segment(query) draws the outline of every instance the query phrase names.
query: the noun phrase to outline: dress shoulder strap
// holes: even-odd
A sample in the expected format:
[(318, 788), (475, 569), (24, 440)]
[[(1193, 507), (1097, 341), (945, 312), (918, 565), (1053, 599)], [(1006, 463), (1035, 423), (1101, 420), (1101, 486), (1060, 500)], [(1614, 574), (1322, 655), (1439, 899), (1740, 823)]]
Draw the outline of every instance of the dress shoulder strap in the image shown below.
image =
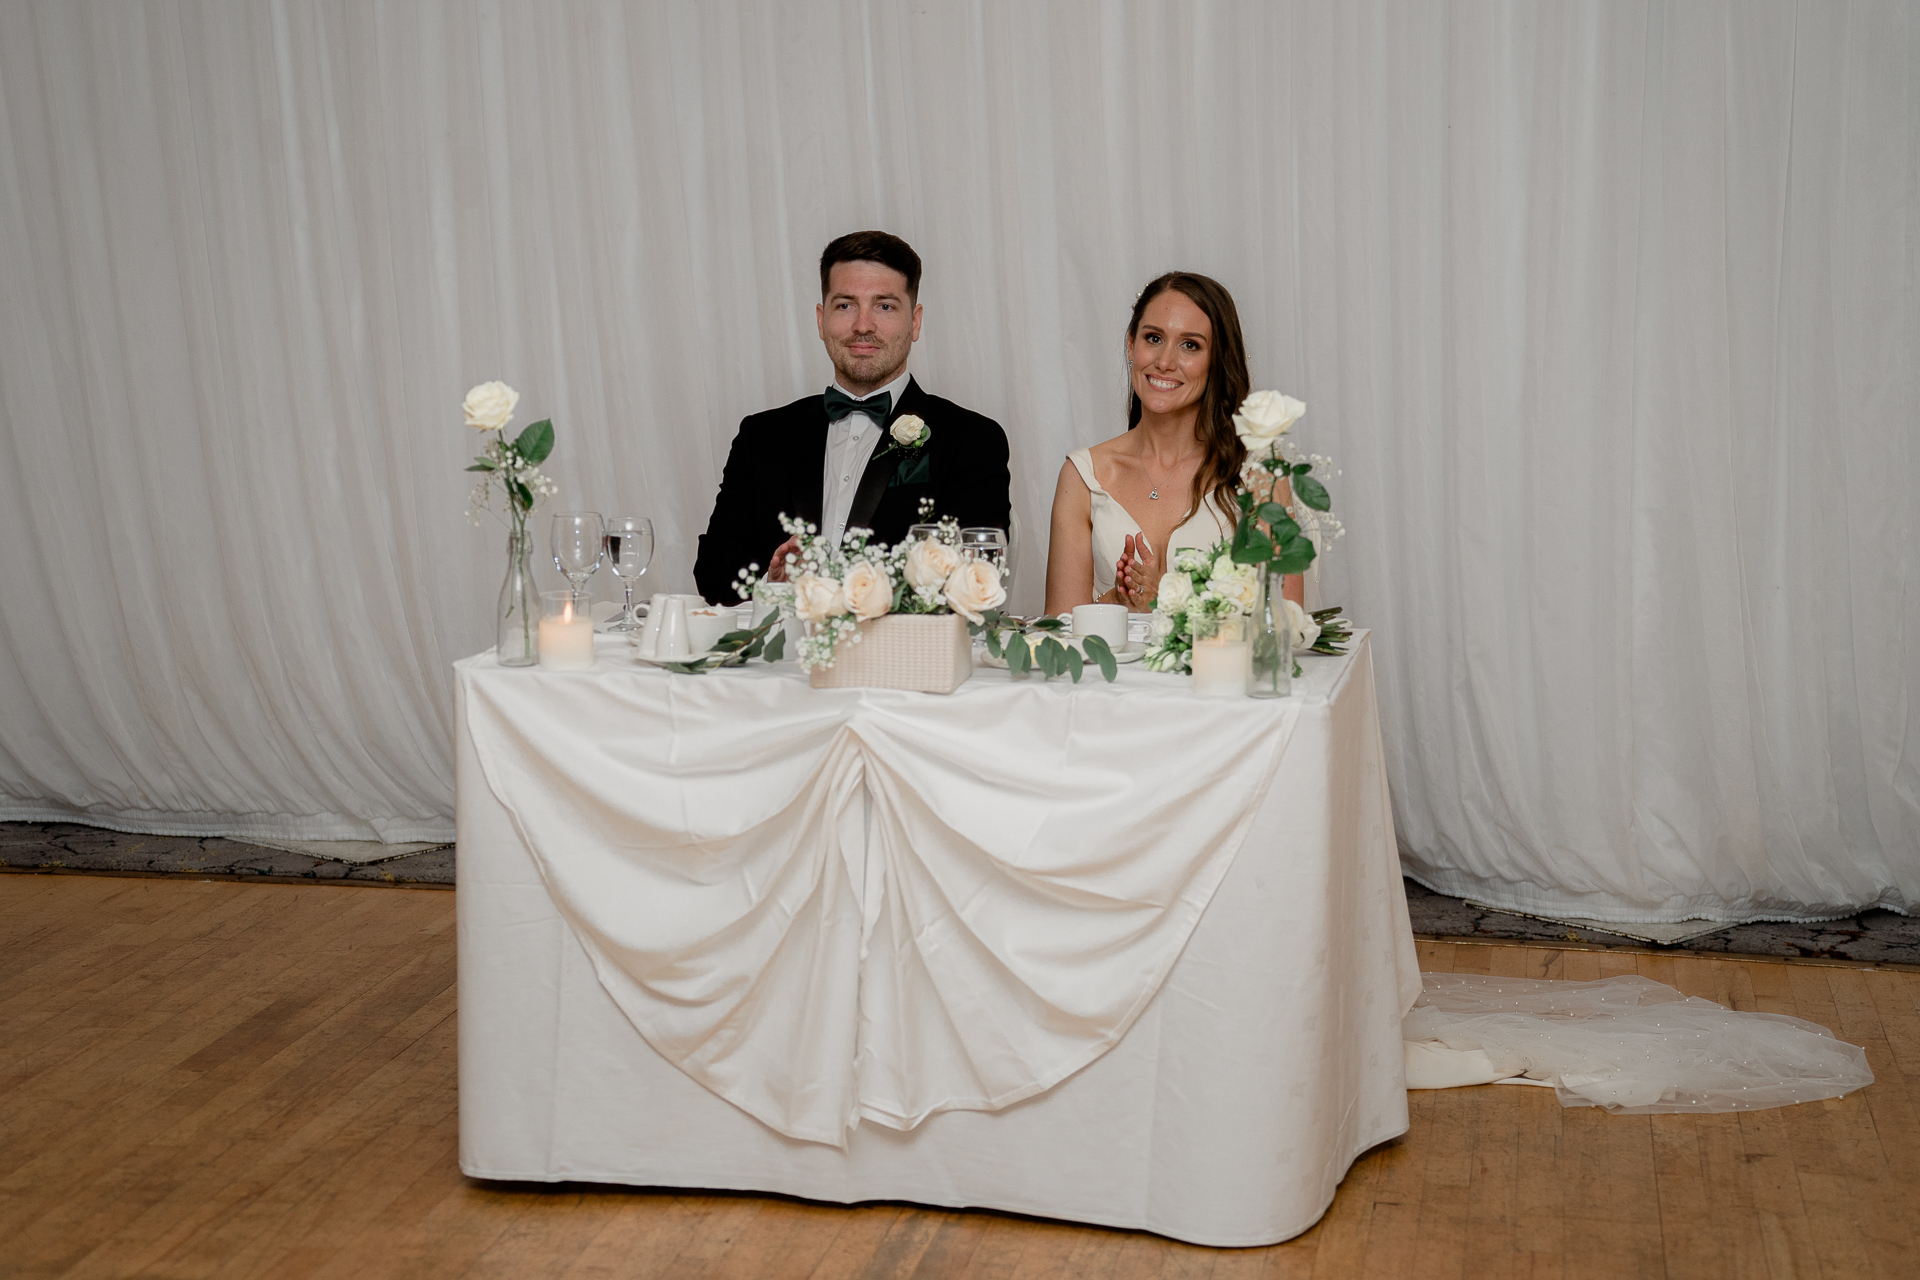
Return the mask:
[(1091, 493), (1104, 495), (1105, 492), (1096, 479), (1090, 448), (1082, 448), (1068, 452), (1066, 457), (1076, 469)]

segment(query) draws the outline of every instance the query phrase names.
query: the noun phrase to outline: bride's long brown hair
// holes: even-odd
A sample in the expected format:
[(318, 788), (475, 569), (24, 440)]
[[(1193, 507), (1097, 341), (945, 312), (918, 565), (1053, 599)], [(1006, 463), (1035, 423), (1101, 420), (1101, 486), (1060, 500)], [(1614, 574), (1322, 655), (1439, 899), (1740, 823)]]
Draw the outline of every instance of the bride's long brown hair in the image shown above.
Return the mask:
[(1174, 271), (1153, 279), (1141, 292), (1134, 305), (1127, 333), (1129, 368), (1128, 430), (1135, 428), (1142, 416), (1142, 404), (1132, 388), (1131, 349), (1145, 308), (1158, 295), (1169, 290), (1181, 292), (1208, 316), (1213, 336), (1206, 387), (1199, 404), (1196, 433), (1204, 452), (1193, 481), (1189, 508), (1181, 523), (1195, 515), (1210, 497), (1229, 526), (1238, 520), (1237, 489), (1247, 452), (1233, 428), (1232, 417), (1251, 389), (1244, 339), (1232, 296), (1218, 281), (1195, 273)]

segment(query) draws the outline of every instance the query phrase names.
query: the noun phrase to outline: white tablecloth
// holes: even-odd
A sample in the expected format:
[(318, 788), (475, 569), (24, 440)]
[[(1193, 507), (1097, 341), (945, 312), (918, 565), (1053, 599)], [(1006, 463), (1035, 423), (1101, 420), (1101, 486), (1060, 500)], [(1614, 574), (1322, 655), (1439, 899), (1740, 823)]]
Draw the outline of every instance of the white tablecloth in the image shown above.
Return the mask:
[(891, 1198), (994, 1207), (1147, 1229), (1212, 1244), (1283, 1240), (1315, 1221), (1354, 1154), (1406, 1128), (1398, 1019), (1419, 990), (1387, 806), (1368, 656), (1307, 660), (1302, 692), (1283, 702), (1194, 700), (1183, 679), (1126, 669), (1118, 685), (1018, 682), (984, 671), (949, 698), (865, 690), (812, 691), (791, 666), (686, 678), (632, 666), (609, 641), (587, 674), (500, 670), (485, 656), (458, 665), (462, 1167), (475, 1176), (751, 1188), (840, 1200)]

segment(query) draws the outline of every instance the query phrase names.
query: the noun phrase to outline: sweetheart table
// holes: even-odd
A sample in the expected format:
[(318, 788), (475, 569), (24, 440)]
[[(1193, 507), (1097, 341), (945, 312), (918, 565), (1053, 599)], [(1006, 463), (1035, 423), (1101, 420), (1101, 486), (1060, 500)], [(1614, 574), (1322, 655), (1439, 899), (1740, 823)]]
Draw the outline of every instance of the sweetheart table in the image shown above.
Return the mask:
[(790, 662), (688, 677), (633, 664), (622, 641), (601, 638), (593, 670), (501, 669), (488, 653), (456, 664), (460, 1165), (471, 1177), (771, 1191), (826, 1201), (897, 1200), (995, 1208), (1234, 1246), (1279, 1242), (1312, 1226), (1357, 1154), (1408, 1128), (1400, 1018), (1421, 990), (1387, 799), (1367, 634), (1344, 657), (1305, 656), (1292, 698), (1196, 699), (1186, 679), (1123, 666), (1117, 683), (1018, 680), (984, 669), (949, 696), (866, 689), (814, 690)]

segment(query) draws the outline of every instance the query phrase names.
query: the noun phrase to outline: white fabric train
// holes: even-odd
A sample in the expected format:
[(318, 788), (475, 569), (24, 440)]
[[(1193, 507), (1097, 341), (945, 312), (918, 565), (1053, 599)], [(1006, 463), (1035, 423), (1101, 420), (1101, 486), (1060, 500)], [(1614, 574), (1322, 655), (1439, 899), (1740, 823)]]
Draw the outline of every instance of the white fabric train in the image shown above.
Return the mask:
[(1560, 1102), (1567, 1107), (1595, 1105), (1621, 1114), (1737, 1112), (1841, 1096), (1873, 1082), (1863, 1049), (1838, 1040), (1817, 1024), (1789, 1016), (1731, 1010), (1637, 975), (1584, 982), (1425, 973), (1422, 995), (1402, 1023), (1409, 1089), (1446, 1088), (1520, 1078), (1555, 1085)]

